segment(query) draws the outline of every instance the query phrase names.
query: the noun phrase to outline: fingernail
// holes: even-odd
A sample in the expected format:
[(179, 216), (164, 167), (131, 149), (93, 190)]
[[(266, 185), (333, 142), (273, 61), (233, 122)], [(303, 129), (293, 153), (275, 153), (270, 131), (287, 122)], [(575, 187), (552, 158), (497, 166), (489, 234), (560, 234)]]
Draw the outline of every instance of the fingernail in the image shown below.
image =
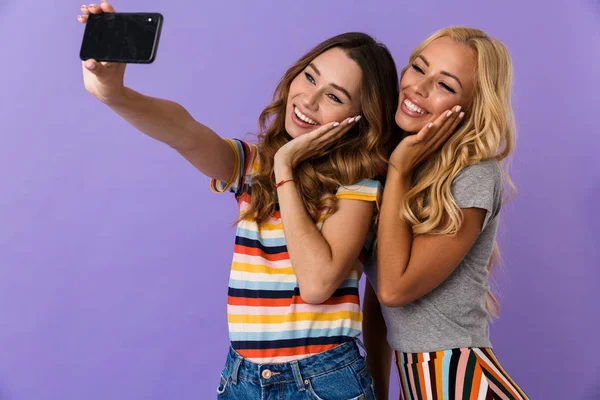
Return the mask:
[(359, 116), (355, 117), (355, 122), (357, 122), (362, 118), (359, 114)]
[(459, 114), (459, 118), (463, 118), (464, 114), (466, 113), (462, 112)]
[(430, 123), (426, 126), (429, 128), (431, 128), (433, 125), (433, 123)]
[(445, 115), (448, 117), (450, 117), (452, 113), (452, 111), (447, 111), (449, 112)]
[(352, 118), (348, 120), (348, 124), (350, 124), (354, 122), (355, 120), (355, 118)]
[(339, 122), (335, 122), (333, 125), (333, 127), (336, 127), (340, 125), (340, 123)]
[(89, 70), (94, 70), (96, 66), (95, 63), (91, 62), (87, 63), (86, 64), (86, 68)]
[(94, 4), (91, 4), (88, 6), (93, 8), (97, 6)]
[(84, 9), (86, 8), (86, 5), (81, 5), (81, 8)]
[(461, 110), (461, 106), (457, 106), (455, 110), (457, 112), (459, 112)]

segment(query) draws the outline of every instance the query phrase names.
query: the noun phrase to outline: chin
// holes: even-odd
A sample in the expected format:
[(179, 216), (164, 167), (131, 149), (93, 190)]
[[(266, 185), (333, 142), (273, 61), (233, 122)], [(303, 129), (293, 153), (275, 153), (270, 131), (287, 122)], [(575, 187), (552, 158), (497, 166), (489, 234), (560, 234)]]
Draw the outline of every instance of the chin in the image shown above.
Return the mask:
[(409, 118), (404, 117), (403, 115), (399, 116), (397, 114), (395, 121), (398, 127), (408, 134), (418, 133), (427, 123), (417, 123)]
[(407, 121), (406, 118), (405, 119), (403, 115), (396, 115), (395, 120), (396, 123), (399, 128), (408, 133), (414, 128), (413, 124), (409, 123), (412, 121)]
[(285, 126), (286, 133), (292, 138), (296, 138), (296, 137), (300, 136), (300, 133), (298, 131), (298, 129), (293, 123), (286, 121)]

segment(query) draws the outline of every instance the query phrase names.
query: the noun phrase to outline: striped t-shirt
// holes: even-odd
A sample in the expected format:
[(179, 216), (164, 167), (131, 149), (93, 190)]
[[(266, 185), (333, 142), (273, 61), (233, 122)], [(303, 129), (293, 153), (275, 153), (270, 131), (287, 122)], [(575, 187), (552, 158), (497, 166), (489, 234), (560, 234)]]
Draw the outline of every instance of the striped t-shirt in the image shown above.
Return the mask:
[[(281, 216), (278, 210), (259, 228), (255, 221), (247, 219), (238, 223), (228, 291), (228, 322), (231, 345), (242, 356), (256, 363), (269, 363), (288, 362), (328, 350), (359, 335), (362, 328), (362, 314), (360, 309), (358, 284), (363, 267), (361, 257), (352, 268), (347, 278), (326, 302), (316, 305), (306, 304), (301, 298), (296, 277), (287, 251)], [(234, 193), (239, 205), (240, 215), (249, 208), (253, 173), (259, 169), (259, 159), (256, 146), (239, 140), (226, 139), (234, 151), (236, 159), (234, 172), (229, 182), (211, 180), (211, 189), (219, 193), (229, 191)], [(336, 193), (337, 198), (379, 202), (382, 186), (377, 180), (366, 179), (353, 185), (340, 187)], [(369, 238), (363, 249), (363, 254), (373, 241)], [(321, 229), (324, 217), (316, 225)]]

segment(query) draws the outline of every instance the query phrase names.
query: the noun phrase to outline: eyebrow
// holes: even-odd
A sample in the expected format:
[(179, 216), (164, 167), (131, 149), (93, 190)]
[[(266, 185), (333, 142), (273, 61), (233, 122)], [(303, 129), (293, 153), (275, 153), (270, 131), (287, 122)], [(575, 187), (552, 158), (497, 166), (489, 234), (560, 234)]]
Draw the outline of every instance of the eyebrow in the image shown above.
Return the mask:
[[(352, 98), (349, 92), (344, 88), (334, 83), (332, 83), (329, 85), (345, 94), (348, 98), (348, 99), (352, 100)], [(315, 63), (310, 63), (309, 66), (312, 67), (312, 68), (319, 77), (321, 74), (317, 67), (313, 64)]]
[[(462, 90), (463, 86), (459, 78), (456, 76), (446, 71), (441, 71), (441, 75), (442, 74), (451, 78), (455, 79), (458, 83), (460, 86)], [(422, 55), (416, 56), (419, 58), (423, 61), (428, 68), (430, 65), (426, 58)]]

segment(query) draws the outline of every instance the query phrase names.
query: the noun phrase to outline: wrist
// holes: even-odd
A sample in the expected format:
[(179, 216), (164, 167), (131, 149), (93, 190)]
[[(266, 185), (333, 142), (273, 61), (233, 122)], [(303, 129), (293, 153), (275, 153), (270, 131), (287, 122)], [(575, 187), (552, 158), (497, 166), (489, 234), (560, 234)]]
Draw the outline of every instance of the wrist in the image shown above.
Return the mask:
[(105, 96), (99, 99), (101, 102), (110, 107), (117, 106), (115, 107), (121, 106), (125, 106), (131, 98), (132, 90), (124, 86), (120, 87), (112, 90), (110, 96)]
[(287, 183), (292, 183), (295, 181), (292, 179), (283, 179), (283, 180), (276, 182), (275, 186), (275, 190), (277, 190), (282, 186)]
[(278, 182), (282, 180), (289, 180), (293, 179), (293, 175), (291, 166), (284, 164), (278, 165), (276, 164), (274, 168), (274, 173), (276, 182)]
[(410, 186), (411, 182), (411, 174), (398, 167), (390, 161), (388, 164), (387, 178), (385, 179), (389, 181), (394, 181), (402, 183), (402, 184)]

